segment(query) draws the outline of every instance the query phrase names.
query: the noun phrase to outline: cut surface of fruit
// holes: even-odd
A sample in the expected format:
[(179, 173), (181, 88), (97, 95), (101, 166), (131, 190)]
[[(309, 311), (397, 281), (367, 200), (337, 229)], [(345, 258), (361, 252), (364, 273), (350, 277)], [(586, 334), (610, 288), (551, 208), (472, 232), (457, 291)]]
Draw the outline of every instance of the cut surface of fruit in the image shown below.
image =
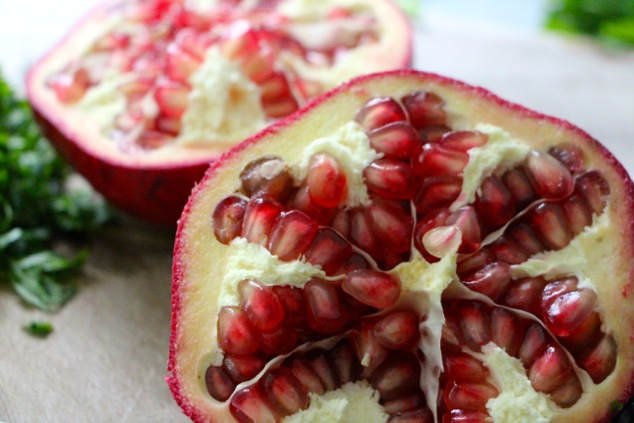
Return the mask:
[[(233, 148), (211, 166), (191, 196), (179, 223), (173, 261), (172, 329), (167, 383), (186, 415), (198, 422), (328, 421), (333, 422), (605, 422), (616, 412), (611, 405), (626, 402), (634, 390), (634, 309), (631, 298), (634, 281), (634, 186), (623, 168), (603, 146), (575, 126), (507, 102), (486, 91), (441, 76), (413, 71), (394, 71), (357, 78), (312, 102), (307, 108)], [(236, 372), (236, 363), (244, 363), (245, 370)]]
[(69, 33), (67, 37), (30, 70), (27, 86), (28, 97), (44, 131), (69, 162), (115, 205), (147, 220), (174, 225), (194, 185), (202, 176), (209, 163), (230, 147), (273, 122), (294, 112), (312, 98), (359, 74), (408, 67), (411, 61), (411, 32), (407, 18), (391, 0), (329, 0), (318, 2), (299, 0), (148, 0), (106, 0)]

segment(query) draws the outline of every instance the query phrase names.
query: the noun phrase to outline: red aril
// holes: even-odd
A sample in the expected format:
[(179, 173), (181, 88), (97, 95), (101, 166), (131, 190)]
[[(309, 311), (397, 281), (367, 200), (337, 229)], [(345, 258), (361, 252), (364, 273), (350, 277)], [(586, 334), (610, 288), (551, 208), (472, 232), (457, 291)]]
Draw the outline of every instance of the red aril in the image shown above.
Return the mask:
[(411, 30), (407, 18), (392, 0), (376, 0), (307, 2), (302, 0), (206, 1), (165, 0), (105, 0), (34, 66), (28, 78), (28, 96), (43, 131), (68, 161), (99, 191), (117, 207), (148, 221), (174, 226), (193, 187), (210, 163), (226, 150), (271, 123), (296, 111), (314, 97), (355, 76), (365, 73), (408, 67), (411, 61)]
[[(361, 77), (328, 93), (302, 111), (237, 146), (211, 166), (191, 197), (179, 223), (173, 265), (173, 320), (168, 381), (174, 397), (189, 417), (198, 422), (307, 421), (317, 415), (332, 415), (334, 403), (345, 404), (339, 421), (442, 422), (595, 422), (608, 420), (634, 390), (634, 308), (631, 300), (634, 271), (634, 186), (620, 164), (596, 140), (570, 124), (506, 102), (486, 91), (435, 75), (408, 70)], [(336, 187), (320, 187), (311, 172), (326, 174), (319, 155), (331, 157), (347, 189), (347, 195), (311, 199), (310, 191), (323, 193), (343, 184), (334, 177), (328, 181)], [(266, 162), (274, 169), (270, 184), (259, 170)], [(414, 178), (390, 177), (410, 168)]]

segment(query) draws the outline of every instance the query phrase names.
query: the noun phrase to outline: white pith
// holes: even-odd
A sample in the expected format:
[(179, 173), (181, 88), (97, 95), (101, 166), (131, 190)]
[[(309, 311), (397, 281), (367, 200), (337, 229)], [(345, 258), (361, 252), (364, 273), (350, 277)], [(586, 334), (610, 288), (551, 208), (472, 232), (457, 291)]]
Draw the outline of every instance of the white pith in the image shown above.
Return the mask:
[[(229, 192), (235, 191), (240, 170), (249, 162), (260, 155), (262, 150), (246, 150), (245, 154), (232, 158), (223, 169), (223, 175), (216, 174), (214, 186), (208, 185), (199, 197), (187, 218), (192, 225), (185, 227), (185, 235), (193, 241), (192, 249), (186, 249), (196, 260), (183, 256), (189, 262), (183, 280), (194, 282), (199, 289), (204, 289), (208, 298), (214, 298), (213, 280), (204, 281), (196, 267), (206, 260), (222, 260), (224, 246), (219, 245), (200, 228), (198, 222), (206, 223), (205, 216), (210, 216), (215, 204)], [(197, 378), (189, 369), (202, 370), (210, 362), (200, 363), (213, 341), (207, 332), (218, 310), (205, 310), (201, 307), (190, 308), (197, 299), (188, 296), (187, 319), (188, 325), (187, 334), (194, 334), (208, 349), (202, 349), (198, 344), (194, 351), (184, 347), (178, 362), (181, 381), (185, 382), (189, 398), (194, 398), (198, 408), (210, 410), (224, 406), (216, 403), (206, 395), (204, 383), (190, 383)], [(517, 122), (510, 112), (491, 111), (487, 105), (469, 110), (461, 117), (471, 121), (471, 128), (478, 122), (487, 122), (503, 128), (505, 119), (513, 122), (506, 129), (514, 139), (530, 140), (532, 148), (542, 149), (577, 136), (574, 132), (541, 123)], [(351, 115), (333, 117), (327, 103), (320, 110), (313, 110), (311, 119), (295, 123), (284, 129), (283, 134), (267, 137), (258, 143), (258, 149), (279, 152), (283, 160), (292, 162), (301, 157), (305, 143), (298, 147), (292, 143), (302, 134), (310, 133), (316, 138), (329, 136), (324, 124), (334, 118), (330, 128), (336, 128), (351, 120)], [(431, 298), (436, 298), (439, 310), (440, 294), (450, 281), (457, 279), (455, 275), (455, 255), (448, 254), (441, 263), (447, 263), (433, 267), (419, 257), (393, 272), (400, 273), (404, 290), (420, 290)], [(347, 93), (336, 101), (347, 104), (356, 104), (358, 108), (350, 107), (352, 115), (368, 97), (388, 94), (396, 98), (416, 89), (432, 89), (458, 110), (467, 101), (447, 87), (433, 83), (418, 84), (414, 82), (401, 84), (379, 81), (366, 85), (362, 93)], [(552, 415), (549, 421), (582, 421), (608, 397), (594, 385), (590, 387), (575, 406)], [(609, 243), (604, 242), (594, 246), (593, 253), (603, 258), (602, 265), (592, 267), (591, 276), (576, 273), (583, 280), (611, 277), (615, 269), (627, 269)], [(594, 237), (615, 240), (622, 239), (618, 229), (613, 223), (616, 210), (614, 204), (610, 202), (601, 218), (595, 219), (591, 228), (584, 233), (602, 233)], [(605, 305), (610, 298), (608, 286), (595, 286), (599, 296), (599, 308), (605, 317), (603, 321), (619, 322), (614, 313), (623, 313), (631, 322), (632, 314), (620, 305), (611, 309)], [(619, 370), (631, 371), (631, 364), (618, 360), (616, 370), (601, 385), (624, 383), (619, 378)], [(620, 347), (630, 351), (632, 347), (627, 345), (627, 334), (605, 327), (608, 333), (613, 333)], [(430, 332), (439, 331), (444, 320), (441, 309), (439, 314), (425, 328)], [(432, 362), (439, 362), (440, 352), (439, 347), (430, 353), (429, 345), (425, 347), (425, 355)], [(616, 176), (608, 174), (606, 178), (613, 188), (618, 186)], [(549, 267), (549, 271), (568, 273), (568, 268)], [(414, 278), (404, 276), (422, 271), (421, 276)], [(207, 316), (207, 322), (201, 321), (198, 315)], [(588, 164), (589, 169), (594, 165), (593, 156)], [(610, 223), (603, 230), (602, 221)], [(588, 260), (591, 264), (596, 265), (595, 260)]]

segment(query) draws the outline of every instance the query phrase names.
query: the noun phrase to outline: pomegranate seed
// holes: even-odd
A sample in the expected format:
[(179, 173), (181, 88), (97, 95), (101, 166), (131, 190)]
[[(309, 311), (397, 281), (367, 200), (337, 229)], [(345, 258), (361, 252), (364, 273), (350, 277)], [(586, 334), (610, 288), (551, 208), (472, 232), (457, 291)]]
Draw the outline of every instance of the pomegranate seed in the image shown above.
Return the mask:
[(263, 102), (268, 102), (275, 101), (282, 97), (287, 97), (291, 95), (290, 90), (290, 86), (286, 77), (282, 72), (275, 72), (259, 83), (261, 94), (261, 98)]
[(246, 387), (236, 392), (232, 398), (230, 404), (230, 411), (234, 418), (241, 423), (251, 423), (255, 422), (262, 423), (275, 423), (279, 420), (268, 401), (267, 395), (263, 391), (261, 385), (258, 384)]
[(586, 289), (581, 289), (575, 291), (564, 293), (553, 300), (548, 308), (544, 310), (544, 321), (549, 330), (556, 336), (561, 337), (565, 337), (572, 333), (589, 318), (594, 314), (594, 307), (596, 303), (596, 295), (593, 291)]
[(616, 365), (617, 353), (617, 346), (613, 337), (605, 334), (596, 347), (583, 357), (579, 358), (578, 362), (581, 367), (588, 372), (594, 383), (600, 383), (612, 373)]
[(387, 348), (402, 350), (410, 348), (418, 341), (419, 335), (419, 321), (418, 317), (415, 313), (408, 311), (396, 311), (382, 318), (373, 328), (373, 333), (378, 342)]
[(263, 109), (266, 115), (272, 118), (281, 118), (286, 116), (294, 112), (299, 109), (299, 106), (296, 99), (291, 97), (280, 97), (280, 98), (269, 100), (262, 103)]
[(504, 294), (511, 278), (510, 273), (510, 267), (507, 263), (501, 262), (493, 262), (481, 268), (462, 280), (463, 284), (473, 291), (478, 292), (496, 301)]
[(562, 384), (570, 375), (572, 368), (565, 353), (558, 347), (554, 345), (550, 345), (546, 349), (534, 362), (529, 371), (528, 376), (532, 386), (536, 391), (543, 392), (550, 392)]
[(324, 208), (315, 203), (310, 196), (308, 186), (305, 184), (298, 188), (294, 195), (289, 202), (290, 206), (289, 208), (294, 208), (305, 213), (313, 219), (320, 225), (326, 226), (330, 224), (335, 214), (337, 209), (331, 208)]
[(447, 133), (452, 131), (452, 129), (445, 125), (429, 125), (419, 129), (419, 133), (421, 138), (422, 144), (433, 142), (437, 143), (442, 136)]
[(551, 305), (556, 299), (558, 297), (566, 293), (575, 291), (577, 290), (578, 280), (575, 276), (558, 279), (550, 282), (545, 286), (541, 296), (541, 301), (540, 303), (541, 309), (539, 314), (549, 309)]
[(474, 351), (479, 352), (481, 347), (490, 341), (490, 324), (488, 314), (483, 304), (478, 302), (464, 302), (459, 305), (457, 316), (460, 318), (459, 324), (464, 338), (465, 345)]
[(529, 155), (525, 163), (526, 173), (535, 190), (538, 195), (546, 199), (553, 200), (561, 199), (570, 193), (573, 188), (573, 181), (572, 176), (568, 170), (555, 158), (549, 154), (537, 151), (532, 151)]
[(457, 272), (461, 279), (466, 275), (494, 261), (494, 257), (490, 250), (486, 248), (483, 248), (472, 254), (467, 256), (463, 255), (458, 257)]
[(533, 323), (528, 327), (518, 353), (518, 357), (526, 369), (530, 369), (530, 368), (538, 357), (544, 352), (547, 347), (547, 336), (543, 328), (538, 323)]
[(395, 253), (400, 253), (409, 252), (411, 248), (411, 237), (413, 226), (413, 219), (409, 213), (405, 213), (400, 209), (390, 207), (386, 204), (375, 202), (365, 209), (365, 214), (371, 223), (374, 235), (385, 244), (383, 248)]
[(352, 211), (351, 218), (350, 237), (353, 243), (369, 254), (374, 257), (378, 256), (379, 245), (372, 228), (372, 223), (370, 217), (365, 213), (363, 209), (357, 209)]
[(457, 352), (462, 350), (463, 343), (463, 339), (462, 332), (457, 322), (447, 319), (442, 327), (441, 340), (441, 347), (443, 351), (448, 351)]
[(311, 200), (319, 206), (327, 208), (332, 208), (338, 206), (347, 198), (348, 190), (346, 176), (337, 160), (329, 154), (323, 153), (312, 157), (306, 182)]
[(249, 196), (267, 196), (281, 203), (285, 202), (289, 198), (293, 185), (293, 179), (286, 164), (281, 158), (274, 156), (266, 156), (253, 161), (246, 165), (240, 174), (240, 178), (243, 190)]
[(181, 83), (169, 80), (163, 80), (156, 85), (154, 93), (154, 98), (161, 114), (173, 118), (180, 119), (187, 107), (188, 103), (188, 87)]
[(438, 176), (456, 176), (461, 174), (469, 159), (469, 154), (462, 152), (448, 149), (438, 144), (425, 144), (415, 156), (412, 160), (412, 166), (416, 175), (421, 177)]
[[(415, 391), (406, 395), (386, 401), (382, 404), (385, 412), (390, 415), (394, 415), (396, 414), (401, 415), (408, 412), (420, 409), (426, 405), (426, 401), (421, 391)], [(433, 419), (428, 421), (432, 423)], [(425, 421), (423, 420), (414, 420), (417, 421)], [(404, 421), (402, 420), (394, 420), (397, 421)], [(394, 421), (393, 419), (388, 421)]]
[(432, 176), (424, 179), (422, 186), (415, 199), (416, 213), (423, 214), (435, 209), (448, 207), (456, 200), (462, 189), (462, 185), (463, 181), (461, 177), (455, 176)]
[[(186, 27), (180, 30), (175, 34), (174, 41), (182, 50), (198, 59), (202, 61), (204, 59), (209, 43), (203, 36), (190, 25), (186, 25)], [(181, 18), (193, 18), (195, 14), (183, 10), (181, 14)]]
[(371, 267), (367, 260), (361, 255), (357, 253), (353, 253), (341, 266), (335, 273), (334, 275), (344, 275), (349, 273), (355, 270), (366, 269), (370, 269)]
[(228, 354), (245, 355), (250, 355), (256, 352), (258, 348), (258, 344), (256, 335), (246, 313), (238, 307), (225, 306), (221, 308), (218, 317), (218, 340), (220, 348)]
[(609, 187), (606, 180), (602, 177), (598, 171), (590, 171), (585, 173), (584, 173), (577, 178), (575, 183), (576, 189), (585, 199), (595, 214), (600, 215), (607, 204), (607, 199), (609, 195)]
[(549, 394), (550, 398), (560, 407), (567, 408), (575, 404), (581, 396), (583, 392), (579, 378), (573, 373), (572, 373), (565, 382), (562, 383)]
[(286, 354), (292, 351), (298, 343), (299, 335), (294, 329), (290, 328), (283, 324), (268, 331), (264, 331), (259, 332), (260, 348), (263, 353), (273, 356)]
[(379, 392), (381, 400), (385, 401), (400, 397), (416, 388), (420, 388), (420, 365), (418, 359), (412, 354), (406, 354), (399, 352), (392, 352), (388, 358), (376, 369), (371, 378), (371, 386)]
[(310, 246), (317, 233), (318, 227), (317, 223), (303, 212), (296, 210), (282, 213), (276, 222), (271, 232), (269, 244), (269, 249), (272, 254), (278, 256), (279, 260), (288, 261), (298, 259)]
[(372, 130), (383, 126), (393, 122), (402, 121), (406, 121), (407, 117), (402, 107), (393, 99), (389, 97), (376, 97), (369, 100), (358, 112), (355, 120), (368, 132)]
[(276, 285), (271, 288), (277, 296), (284, 310), (284, 322), (290, 326), (299, 325), (305, 320), (306, 303), (301, 289), (293, 287), (289, 285)]
[(129, 100), (133, 99), (137, 99), (143, 97), (153, 86), (153, 82), (154, 81), (140, 78), (138, 78), (131, 81), (127, 81), (119, 85), (117, 89)]
[(241, 236), (245, 238), (250, 242), (264, 245), (268, 240), (270, 232), (274, 225), (276, 220), (283, 210), (282, 206), (278, 203), (265, 197), (258, 197), (250, 200), (247, 205), (244, 218)]
[(305, 357), (300, 357), (292, 360), (290, 368), (294, 375), (308, 393), (314, 393), (318, 395), (323, 395), (326, 391), (323, 384), (318, 376), (313, 369), (309, 361)]
[(461, 131), (454, 131), (443, 134), (440, 138), (438, 142), (443, 146), (450, 149), (465, 152), (473, 148), (482, 147), (488, 140), (488, 136), (480, 132), (463, 130)]
[(503, 174), (502, 179), (503, 183), (509, 190), (515, 201), (517, 210), (522, 210), (537, 198), (537, 196), (524, 170), (520, 168), (516, 168), (508, 171)]
[(351, 216), (347, 209), (337, 209), (332, 219), (331, 225), (333, 229), (337, 231), (343, 238), (350, 239)]
[[(443, 226), (449, 214), (448, 210), (442, 209), (430, 212), (418, 220), (414, 230), (414, 242), (416, 247), (423, 255), (427, 261), (433, 262), (438, 260), (437, 256), (432, 256), (423, 242), (427, 233), (433, 229)], [(441, 252), (446, 249), (440, 248)]]
[(479, 248), (481, 241), (481, 234), (478, 216), (473, 206), (468, 205), (460, 208), (447, 217), (444, 225), (451, 226), (455, 226), (461, 231), (462, 239), (458, 252), (467, 254), (473, 252)]
[(459, 381), (451, 381), (445, 389), (444, 396), (446, 405), (449, 409), (486, 410), (486, 404), (488, 400), (496, 397), (499, 393), (496, 388), (486, 382), (482, 383)]
[(352, 334), (351, 339), (354, 350), (359, 361), (364, 367), (362, 374), (363, 379), (371, 376), (378, 367), (386, 358), (388, 354), (388, 350), (378, 341), (374, 334), (373, 325), (367, 322), (362, 322), (359, 328)]
[(70, 104), (79, 101), (84, 95), (89, 86), (89, 77), (88, 73), (84, 68), (59, 73), (55, 75), (48, 81), (48, 85), (52, 88), (58, 100), (63, 103)]
[(264, 379), (264, 386), (271, 404), (284, 416), (296, 413), (300, 410), (308, 407), (308, 395), (301, 383), (294, 375), (290, 369), (281, 367), (271, 371)]
[(226, 401), (234, 391), (236, 386), (223, 369), (222, 367), (216, 366), (209, 366), (206, 371), (205, 376), (205, 382), (207, 390), (213, 398), (219, 401)]
[(443, 357), (444, 371), (447, 378), (451, 380), (472, 381), (485, 381), (489, 376), (489, 372), (482, 362), (474, 357), (464, 353), (458, 353), (456, 354), (446, 355)]
[(223, 367), (228, 376), (237, 384), (254, 378), (264, 367), (266, 363), (263, 359), (256, 356), (248, 355), (225, 355), (223, 362)]
[(586, 201), (580, 194), (575, 193), (563, 200), (563, 206), (565, 214), (570, 230), (572, 234), (579, 234), (588, 226), (592, 224), (592, 211)]
[(557, 250), (564, 248), (572, 240), (572, 235), (569, 230), (563, 208), (557, 203), (544, 202), (539, 204), (526, 215), (529, 221), (530, 226), (540, 240), (548, 249)]
[(529, 226), (521, 222), (517, 222), (509, 226), (509, 227), (506, 231), (505, 237), (513, 243), (513, 245), (520, 247), (522, 251), (531, 256), (546, 250), (546, 248), (539, 240)]
[(316, 350), (311, 352), (307, 358), (311, 367), (322, 383), (326, 391), (336, 390), (339, 384), (335, 371), (330, 362), (326, 357), (324, 352), (320, 350)]
[(284, 320), (284, 311), (282, 305), (277, 296), (269, 287), (255, 280), (244, 279), (238, 285), (238, 292), (241, 299), (240, 306), (246, 313), (252, 325), (256, 328), (262, 330), (270, 330), (278, 326)]
[(578, 174), (584, 171), (585, 167), (585, 159), (582, 152), (579, 147), (571, 143), (564, 143), (553, 147), (549, 150), (549, 154), (557, 160), (573, 174)]
[(444, 108), (444, 101), (437, 95), (431, 92), (417, 91), (404, 96), (401, 100), (408, 114), (410, 122), (415, 129), (420, 129), (426, 126), (435, 125), (445, 125), (447, 118)]
[(334, 229), (328, 227), (319, 229), (311, 245), (305, 253), (306, 261), (316, 266), (320, 266), (327, 275), (333, 275), (346, 259), (350, 257), (352, 250), (351, 244), (338, 234)]
[(416, 130), (406, 121), (398, 121), (376, 128), (368, 133), (368, 137), (370, 142), (370, 146), (379, 153), (383, 153), (383, 157), (390, 159), (395, 159), (408, 160), (414, 150), (421, 142), (420, 136)]
[(182, 125), (180, 119), (176, 118), (169, 117), (162, 115), (156, 117), (154, 124), (157, 130), (166, 134), (170, 136), (176, 136), (180, 133)]
[(484, 179), (478, 193), (475, 204), (474, 204), (483, 225), (491, 231), (499, 228), (507, 223), (515, 214), (515, 201), (511, 193), (501, 180), (495, 177), (491, 176)]
[(236, 196), (229, 196), (220, 201), (214, 210), (212, 217), (212, 223), (216, 239), (223, 244), (229, 244), (229, 242), (240, 235), (242, 231), (242, 224), (247, 204), (246, 200)]
[(401, 161), (393, 159), (377, 159), (368, 165), (363, 172), (365, 183), (369, 190), (384, 198), (393, 199), (408, 199), (412, 197), (416, 188), (415, 181), (415, 177), (411, 168), (409, 165)]
[(538, 316), (542, 315), (540, 303), (543, 289), (546, 285), (546, 281), (541, 277), (529, 277), (512, 282), (502, 302), (508, 306), (528, 312)]
[(329, 357), (332, 364), (338, 380), (341, 385), (345, 384), (349, 382), (353, 382), (357, 380), (361, 372), (361, 368), (356, 356), (355, 352), (350, 343), (347, 341), (340, 341), (329, 353)]
[(502, 237), (498, 239), (488, 247), (493, 254), (496, 260), (513, 265), (522, 263), (530, 257), (528, 253), (519, 245), (512, 240), (505, 237)]
[(394, 304), (398, 299), (400, 295), (400, 280), (383, 271), (360, 269), (349, 272), (343, 281), (342, 286), (343, 291), (364, 304), (380, 309), (388, 307)]
[(442, 423), (491, 423), (491, 418), (486, 411), (474, 410), (452, 409), (449, 413), (444, 415), (443, 418)]
[(172, 42), (166, 47), (165, 66), (164, 72), (166, 76), (172, 80), (187, 84), (191, 75), (199, 68), (202, 61), (198, 58), (185, 51), (176, 43)]
[(339, 296), (335, 288), (330, 285), (326, 282), (320, 279), (313, 278), (305, 285), (304, 290), (307, 301), (307, 320), (309, 327), (319, 333), (330, 334), (340, 331), (347, 321), (345, 313), (341, 306)]
[(130, 43), (130, 35), (125, 33), (116, 31), (113, 31), (104, 35), (95, 42), (92, 47), (93, 51), (109, 51), (121, 49), (125, 49)]

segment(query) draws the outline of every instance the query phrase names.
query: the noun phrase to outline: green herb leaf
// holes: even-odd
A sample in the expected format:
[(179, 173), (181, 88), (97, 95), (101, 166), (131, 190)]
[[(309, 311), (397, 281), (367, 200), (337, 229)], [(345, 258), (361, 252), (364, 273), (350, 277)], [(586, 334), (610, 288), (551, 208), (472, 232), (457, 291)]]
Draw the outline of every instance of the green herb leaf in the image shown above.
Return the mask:
[(53, 325), (49, 322), (38, 321), (34, 321), (22, 327), (24, 331), (33, 336), (41, 338), (44, 338), (51, 334), (53, 330)]

